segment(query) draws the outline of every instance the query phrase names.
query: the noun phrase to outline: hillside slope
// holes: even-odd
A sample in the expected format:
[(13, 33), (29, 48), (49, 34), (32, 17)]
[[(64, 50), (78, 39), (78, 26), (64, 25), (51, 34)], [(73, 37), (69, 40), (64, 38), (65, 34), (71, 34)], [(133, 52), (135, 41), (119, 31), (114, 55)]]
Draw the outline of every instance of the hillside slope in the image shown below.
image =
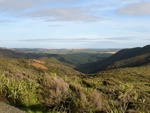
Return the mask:
[(61, 62), (54, 58), (49, 58), (33, 59), (18, 59), (4, 58), (0, 58), (0, 72), (1, 74), (4, 73), (8, 76), (23, 78), (23, 77), (27, 78), (28, 77), (32, 79), (36, 79), (37, 77), (37, 75), (44, 73), (56, 73), (57, 75), (66, 76), (77, 75), (81, 75), (81, 73), (72, 69), (72, 65), (70, 65), (66, 63)]
[[(80, 73), (73, 70), (67, 66), (55, 59), (41, 58), (43, 59), (35, 59), (25, 60), (21, 59), (17, 61), (18, 60), (6, 59), (1, 59), (2, 65), (1, 69), (8, 69), (1, 74), (0, 75), (0, 97), (6, 102), (28, 113), (50, 113), (54, 112), (75, 113), (84, 113), (82, 112), (91, 113), (126, 113), (130, 113), (130, 111), (136, 113), (140, 112), (144, 113), (148, 113), (150, 110), (150, 65), (144, 66), (124, 68), (120, 68), (111, 70), (104, 71), (94, 74), (90, 74), (84, 75)], [(4, 67), (8, 67), (4, 65), (9, 63), (9, 68), (3, 68)]]
[(118, 68), (125, 67), (129, 67), (145, 65), (149, 63), (150, 61), (150, 45), (147, 45), (147, 46), (140, 48), (140, 47), (129, 49), (125, 49), (121, 50), (115, 54), (111, 56), (110, 57), (98, 62), (90, 63), (81, 65), (76, 69), (82, 72), (90, 73), (94, 73), (102, 70)]
[(30, 53), (19, 52), (17, 51), (5, 48), (0, 48), (0, 57), (3, 58), (13, 58), (17, 59), (20, 58), (18, 59), (23, 58), (27, 58), (25, 59), (34, 58), (38, 58), (46, 56), (47, 55), (42, 54)]
[[(15, 49), (0, 48), (0, 57), (3, 58), (13, 58), (18, 59), (22, 58), (29, 59), (35, 59), (43, 57), (45, 57), (49, 58), (53, 57), (62, 62), (65, 62), (71, 64), (75, 66), (87, 63), (94, 62), (105, 59), (106, 58), (112, 55), (112, 53), (107, 53), (107, 51), (111, 51), (111, 50), (96, 50), (96, 52), (94, 53), (92, 53), (92, 50), (90, 50), (83, 52), (75, 52), (78, 50), (73, 50), (71, 51), (75, 53), (71, 53), (61, 54), (64, 50), (62, 49), (54, 51), (50, 49), (51, 50), (47, 49), (50, 51), (52, 51), (52, 53), (47, 53), (41, 50), (41, 52), (36, 52), (35, 54), (33, 50), (33, 52), (28, 52), (21, 50), (23, 51), (19, 51)], [(27, 49), (30, 50), (32, 51), (32, 49)], [(101, 51), (103, 52), (101, 53), (100, 51)], [(88, 52), (90, 53), (85, 53)], [(82, 51), (84, 51), (83, 49)], [(57, 52), (61, 52), (59, 53)]]
[[(110, 57), (112, 59), (111, 64), (106, 67), (107, 69), (110, 66), (111, 70), (100, 71), (99, 73), (91, 74), (84, 74), (74, 70), (73, 65), (66, 63), (60, 61), (53, 57), (48, 58), (44, 57), (36, 59), (20, 59), (4, 58), (0, 58), (0, 100), (4, 102), (14, 106), (28, 113), (55, 113), (59, 112), (68, 113), (132, 113), (130, 112), (137, 113), (148, 113), (150, 110), (150, 74), (149, 53), (149, 49), (137, 48), (134, 56), (134, 54), (127, 55), (127, 59), (124, 58), (124, 55), (129, 53), (124, 52), (124, 50)], [(127, 65), (131, 66), (132, 62), (138, 63), (133, 67), (126, 67)], [(100, 69), (93, 62), (94, 69)], [(112, 64), (117, 67), (111, 67)], [(143, 49), (140, 53), (139, 49)], [(119, 67), (124, 66), (124, 69)], [(117, 64), (116, 62), (122, 62)], [(108, 58), (105, 62), (110, 59)], [(99, 65), (100, 60), (97, 64)]]

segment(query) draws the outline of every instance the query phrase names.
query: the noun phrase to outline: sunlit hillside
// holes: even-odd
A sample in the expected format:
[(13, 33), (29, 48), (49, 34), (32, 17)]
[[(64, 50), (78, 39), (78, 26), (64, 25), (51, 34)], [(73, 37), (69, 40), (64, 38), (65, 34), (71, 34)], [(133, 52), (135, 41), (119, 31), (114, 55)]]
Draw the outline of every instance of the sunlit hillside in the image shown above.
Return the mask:
[[(10, 107), (13, 106), (19, 109), (28, 113), (55, 113), (59, 112), (70, 113), (84, 113), (82, 112), (91, 113), (141, 113), (149, 113), (150, 109), (150, 71), (150, 66), (147, 54), (148, 56), (149, 50), (143, 53), (138, 52), (135, 56), (132, 50), (132, 57), (124, 60), (124, 58), (120, 59), (119, 64), (114, 63), (109, 65), (117, 66), (112, 68), (107, 68), (107, 70), (100, 71), (101, 69), (96, 73), (91, 74), (87, 74), (74, 70), (76, 65), (72, 63), (67, 62), (58, 60), (53, 57), (43, 57), (36, 59), (30, 58), (21, 58), (17, 59), (11, 58), (0, 58), (0, 101), (9, 104), (10, 109), (14, 109)], [(118, 54), (120, 54), (122, 50), (121, 51), (111, 56), (107, 59), (117, 58)], [(128, 64), (132, 64), (132, 62), (136, 62), (136, 65), (125, 65), (124, 61), (128, 61)], [(126, 54), (128, 57), (128, 52)], [(105, 63), (107, 61), (104, 59)], [(94, 68), (98, 69), (97, 67)]]

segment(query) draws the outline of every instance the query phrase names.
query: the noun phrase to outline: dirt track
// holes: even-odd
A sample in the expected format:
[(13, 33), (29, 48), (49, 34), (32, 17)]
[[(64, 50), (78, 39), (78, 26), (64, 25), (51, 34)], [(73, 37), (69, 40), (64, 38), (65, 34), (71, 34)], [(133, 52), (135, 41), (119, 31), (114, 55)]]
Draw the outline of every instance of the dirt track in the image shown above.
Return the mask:
[(25, 113), (25, 112), (18, 109), (12, 106), (5, 104), (1, 102), (0, 103), (0, 113)]

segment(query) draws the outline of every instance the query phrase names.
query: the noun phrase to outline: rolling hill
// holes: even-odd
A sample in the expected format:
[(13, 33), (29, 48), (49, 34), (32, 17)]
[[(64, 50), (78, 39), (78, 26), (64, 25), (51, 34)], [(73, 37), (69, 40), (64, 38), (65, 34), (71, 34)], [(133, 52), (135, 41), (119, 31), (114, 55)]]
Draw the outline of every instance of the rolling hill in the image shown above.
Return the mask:
[(48, 58), (32, 59), (18, 59), (4, 58), (0, 58), (0, 73), (4, 73), (8, 75), (8, 76), (21, 77), (28, 77), (32, 79), (36, 79), (37, 76), (36, 75), (44, 73), (55, 73), (59, 76), (67, 76), (80, 75), (81, 73), (72, 69), (72, 65), (70, 65), (66, 63), (61, 62), (54, 58)]
[(82, 72), (89, 73), (94, 73), (102, 70), (111, 69), (126, 67), (128, 67), (139, 66), (149, 64), (150, 60), (150, 45), (148, 45), (144, 47), (130, 48), (132, 49), (125, 49), (121, 50), (115, 54), (103, 60), (97, 62), (89, 63), (81, 65), (78, 67), (76, 69)]
[[(37, 58), (32, 57), (28, 58), (25, 53), (16, 53), (17, 57), (8, 58), (0, 57), (0, 100), (19, 109), (28, 113), (55, 113), (59, 112), (68, 113), (127, 113), (148, 113), (150, 110), (150, 75), (149, 52), (150, 46), (146, 46), (141, 48), (126, 49), (122, 50), (106, 59), (92, 63), (84, 64), (90, 73), (92, 71), (96, 73), (90, 74), (85, 74), (80, 72), (73, 69), (76, 66), (64, 61), (59, 60), (55, 57), (44, 57), (44, 56)], [(10, 52), (12, 56), (15, 54), (15, 51), (7, 50), (7, 54), (4, 52), (6, 56)], [(71, 59), (65, 56), (64, 57), (69, 60)], [(101, 68), (102, 65), (106, 67)], [(78, 58), (76, 55), (74, 58)], [(103, 62), (105, 64), (100, 64)], [(21, 54), (21, 56), (18, 55)]]
[[(78, 50), (60, 49), (61, 50), (48, 49), (44, 50), (46, 49), (14, 49), (0, 48), (0, 57), (3, 58), (12, 58), (16, 59), (20, 58), (31, 59), (37, 59), (42, 57), (46, 57), (50, 58), (53, 57), (62, 62), (70, 63), (71, 64), (75, 66), (87, 63), (94, 62), (105, 59), (106, 58), (112, 55), (111, 51), (112, 52), (118, 51), (116, 50), (100, 50), (96, 49), (96, 50), (84, 49)], [(42, 52), (40, 51), (45, 50)], [(36, 51), (35, 53), (33, 52)], [(30, 51), (32, 52), (29, 52)]]
[(10, 49), (4, 48), (0, 48), (0, 57), (3, 58), (13, 58), (17, 59), (24, 58), (28, 59), (31, 58), (39, 58), (43, 56), (47, 56), (46, 55), (33, 53), (29, 53), (21, 52)]

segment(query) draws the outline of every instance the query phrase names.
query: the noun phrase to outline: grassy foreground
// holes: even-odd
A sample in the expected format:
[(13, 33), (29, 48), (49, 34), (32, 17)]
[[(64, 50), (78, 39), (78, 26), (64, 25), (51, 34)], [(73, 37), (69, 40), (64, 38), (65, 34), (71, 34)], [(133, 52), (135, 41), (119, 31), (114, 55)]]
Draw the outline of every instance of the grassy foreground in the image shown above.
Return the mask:
[(61, 76), (56, 73), (51, 72), (50, 74), (44, 72), (36, 75), (36, 79), (17, 77), (7, 76), (5, 73), (0, 75), (0, 100), (4, 102), (14, 106), (27, 112), (28, 113), (87, 113), (126, 113), (124, 112), (131, 113), (149, 113), (150, 109), (150, 66), (149, 65), (145, 66), (128, 68), (123, 68), (101, 72), (97, 74), (85, 75), (77, 75), (71, 76), (65, 75)]

